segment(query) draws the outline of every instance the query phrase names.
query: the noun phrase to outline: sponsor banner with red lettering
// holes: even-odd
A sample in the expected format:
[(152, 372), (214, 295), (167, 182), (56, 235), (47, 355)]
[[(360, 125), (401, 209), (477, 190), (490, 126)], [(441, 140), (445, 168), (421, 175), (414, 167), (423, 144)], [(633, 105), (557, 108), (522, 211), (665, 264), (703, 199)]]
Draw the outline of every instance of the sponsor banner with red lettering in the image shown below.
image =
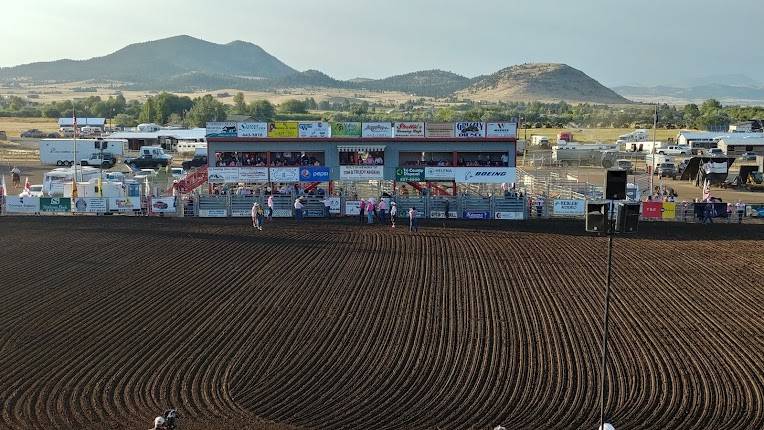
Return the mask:
[(662, 208), (663, 202), (642, 202), (642, 218), (658, 219), (662, 219)]
[(423, 122), (396, 122), (394, 124), (393, 133), (394, 137), (398, 138), (403, 137), (425, 137), (425, 126)]

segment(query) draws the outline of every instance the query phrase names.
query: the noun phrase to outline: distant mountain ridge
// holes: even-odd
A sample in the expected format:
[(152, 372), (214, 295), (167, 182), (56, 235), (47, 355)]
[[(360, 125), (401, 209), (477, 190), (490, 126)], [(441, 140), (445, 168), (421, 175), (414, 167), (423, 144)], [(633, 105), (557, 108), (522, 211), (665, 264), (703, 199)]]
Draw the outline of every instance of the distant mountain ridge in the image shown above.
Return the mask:
[(248, 42), (236, 41), (225, 44), (218, 44), (183, 35), (154, 41), (132, 44), (111, 54), (86, 60), (63, 60), (34, 63), (0, 69), (0, 81), (54, 82), (107, 81), (119, 83), (126, 89), (145, 90), (188, 91), (227, 89), (250, 90), (272, 90), (290, 88), (315, 87), (380, 91), (398, 91), (425, 97), (456, 97), (465, 99), (495, 101), (544, 100), (601, 103), (628, 103), (630, 102), (577, 69), (561, 64), (529, 64), (505, 68), (493, 74), (479, 76), (472, 79), (444, 70), (425, 70), (379, 79), (358, 78), (345, 81), (335, 79), (317, 70), (297, 71), (256, 45)]
[(659, 102), (698, 103), (711, 98), (719, 100), (725, 103), (758, 104), (764, 102), (764, 87), (759, 87), (717, 84), (706, 84), (689, 87), (657, 86), (646, 87), (640, 86), (621, 86), (612, 88), (617, 92), (631, 99), (646, 102)]

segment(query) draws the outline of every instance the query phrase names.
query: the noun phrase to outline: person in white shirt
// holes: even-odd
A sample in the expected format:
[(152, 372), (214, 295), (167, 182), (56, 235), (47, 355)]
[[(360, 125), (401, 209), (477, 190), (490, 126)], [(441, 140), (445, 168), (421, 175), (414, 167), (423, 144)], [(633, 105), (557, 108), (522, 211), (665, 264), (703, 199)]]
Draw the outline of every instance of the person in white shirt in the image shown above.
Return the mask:
[(417, 217), (416, 219), (417, 214), (417, 210), (413, 207), (411, 207), (408, 212), (409, 222), (409, 231), (412, 232), (418, 232)]
[(326, 218), (330, 218), (330, 214), (331, 202), (330, 198), (327, 196), (321, 201), (324, 205), (324, 215)]
[(392, 228), (396, 228), (395, 221), (396, 223), (397, 209), (397, 203), (393, 201), (391, 204), (390, 214), (392, 226)]
[(298, 197), (295, 201), (294, 205), (295, 213), (295, 219), (299, 221), (302, 220), (303, 214), (303, 208), (304, 206), (302, 202)]
[(274, 203), (273, 196), (274, 195), (270, 194), (267, 200), (268, 211), (267, 216), (268, 222), (272, 222), (273, 216)]

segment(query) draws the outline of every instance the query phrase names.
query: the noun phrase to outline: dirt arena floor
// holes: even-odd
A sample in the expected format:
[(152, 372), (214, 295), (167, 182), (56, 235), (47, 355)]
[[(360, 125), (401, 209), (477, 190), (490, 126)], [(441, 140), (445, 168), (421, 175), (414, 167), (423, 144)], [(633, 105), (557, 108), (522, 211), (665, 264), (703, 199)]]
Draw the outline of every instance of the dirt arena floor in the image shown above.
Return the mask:
[[(161, 410), (173, 404), (181, 412), (181, 429), (432, 429), (487, 429), (500, 424), (509, 429), (592, 429), (597, 428), (599, 361), (607, 240), (586, 235), (580, 222), (555, 221), (515, 224), (475, 223), (427, 224), (415, 235), (402, 229), (360, 227), (348, 220), (278, 222), (257, 233), (245, 219), (208, 220), (123, 217), (0, 217), (0, 429), (146, 429)], [(764, 429), (764, 253), (764, 226), (643, 224), (639, 235), (615, 240), (608, 415), (617, 429)]]

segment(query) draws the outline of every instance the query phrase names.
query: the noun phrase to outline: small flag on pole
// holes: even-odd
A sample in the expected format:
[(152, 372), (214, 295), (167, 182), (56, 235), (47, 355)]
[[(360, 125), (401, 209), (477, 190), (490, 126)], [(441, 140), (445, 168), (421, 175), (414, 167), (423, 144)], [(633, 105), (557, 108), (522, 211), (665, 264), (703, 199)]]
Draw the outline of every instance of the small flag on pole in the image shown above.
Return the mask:
[(704, 181), (703, 190), (703, 200), (706, 201), (710, 200), (711, 196), (710, 185), (708, 178)]
[(72, 183), (72, 191), (71, 195), (72, 201), (72, 207), (74, 204), (74, 199), (75, 201), (78, 197), (78, 194), (76, 178), (73, 178)]
[(25, 178), (24, 190), (25, 192), (30, 193), (31, 191), (31, 185), (28, 177)]
[(7, 191), (5, 177), (3, 174), (2, 178), (2, 182), (0, 185), (0, 197), (4, 197), (6, 195)]

